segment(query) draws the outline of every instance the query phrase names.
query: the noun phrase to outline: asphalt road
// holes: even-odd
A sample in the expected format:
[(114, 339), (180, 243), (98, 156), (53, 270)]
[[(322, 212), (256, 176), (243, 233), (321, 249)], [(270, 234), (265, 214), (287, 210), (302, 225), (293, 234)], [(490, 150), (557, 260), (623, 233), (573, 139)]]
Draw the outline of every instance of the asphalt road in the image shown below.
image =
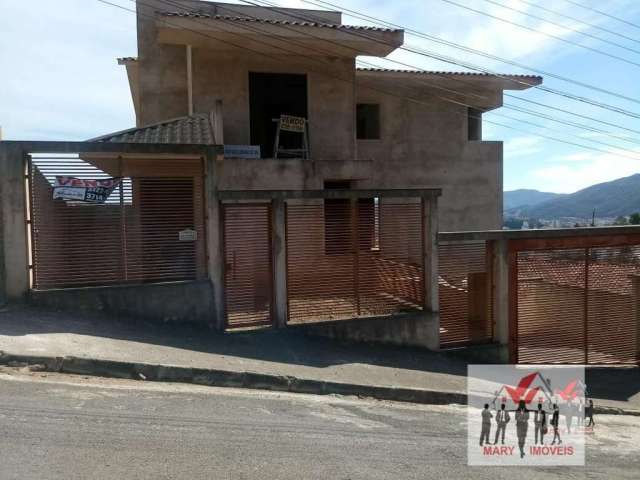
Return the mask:
[(125, 479), (132, 478), (175, 479), (426, 479), (529, 479), (638, 478), (640, 467), (640, 417), (598, 416), (598, 430), (588, 442), (587, 467), (524, 468), (520, 467), (466, 467), (466, 411), (460, 406), (435, 407), (333, 397), (321, 397), (180, 385), (88, 378), (2, 369), (0, 373), (0, 479)]

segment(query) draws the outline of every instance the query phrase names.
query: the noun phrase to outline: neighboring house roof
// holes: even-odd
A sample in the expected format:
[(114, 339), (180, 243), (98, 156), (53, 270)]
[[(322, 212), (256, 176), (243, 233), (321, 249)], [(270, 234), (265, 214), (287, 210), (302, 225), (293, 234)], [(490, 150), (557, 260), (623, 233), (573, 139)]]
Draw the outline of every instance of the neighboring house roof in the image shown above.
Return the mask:
[[(569, 260), (529, 258), (518, 258), (518, 269), (520, 273), (520, 282), (544, 282), (548, 284), (583, 289), (585, 281), (585, 267), (583, 262)], [(638, 259), (622, 254), (619, 250), (611, 249), (611, 255), (618, 253), (623, 257), (618, 263), (614, 260), (591, 260), (589, 264), (589, 291), (596, 291), (629, 296), (633, 296), (633, 286), (632, 277), (640, 274), (640, 264), (634, 262)]]
[(215, 140), (213, 126), (211, 120), (210, 115), (206, 114), (193, 114), (195, 115), (177, 118), (142, 127), (129, 129), (109, 134), (88, 140), (89, 142), (130, 143), (140, 143), (181, 144), (194, 144), (215, 145)]
[(197, 12), (184, 12), (158, 11), (157, 14), (161, 16), (172, 17), (197, 18), (211, 19), (234, 22), (246, 22), (279, 25), (311, 27), (324, 28), (328, 28), (340, 30), (359, 30), (383, 32), (403, 32), (403, 29), (393, 29), (378, 27), (351, 25), (334, 24), (330, 23), (303, 21), (283, 20), (265, 19), (250, 17), (219, 15), (214, 15)]
[(389, 73), (413, 75), (455, 76), (476, 77), (514, 78), (531, 79), (542, 83), (543, 77), (535, 75), (511, 74), (494, 74), (479, 72), (447, 71), (433, 71), (411, 70), (359, 67), (356, 70), (360, 72), (383, 73)]

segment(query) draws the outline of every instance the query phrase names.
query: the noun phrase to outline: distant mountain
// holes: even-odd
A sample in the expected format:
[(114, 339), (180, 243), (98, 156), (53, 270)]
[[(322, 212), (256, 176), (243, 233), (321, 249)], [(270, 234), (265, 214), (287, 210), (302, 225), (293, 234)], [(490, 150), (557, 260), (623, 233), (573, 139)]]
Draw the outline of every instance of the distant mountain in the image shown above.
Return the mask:
[(523, 217), (533, 217), (543, 219), (551, 219), (565, 217), (574, 217), (587, 218), (591, 217), (594, 208), (596, 212), (598, 218), (609, 217), (625, 216), (635, 212), (640, 212), (640, 173), (631, 176), (591, 186), (571, 194), (561, 195), (531, 206), (523, 207), (515, 207), (504, 213), (507, 217), (510, 212)]
[(508, 191), (504, 192), (503, 203), (503, 209), (506, 211), (514, 208), (531, 207), (539, 204), (543, 202), (563, 196), (564, 194), (553, 193), (551, 192), (546, 192), (530, 189), (517, 189), (519, 190)]

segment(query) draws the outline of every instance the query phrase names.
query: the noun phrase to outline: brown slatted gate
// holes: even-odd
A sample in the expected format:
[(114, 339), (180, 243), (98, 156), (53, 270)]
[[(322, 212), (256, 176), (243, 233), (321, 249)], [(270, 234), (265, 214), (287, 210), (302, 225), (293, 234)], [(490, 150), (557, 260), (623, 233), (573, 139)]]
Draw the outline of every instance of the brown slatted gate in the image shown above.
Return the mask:
[(442, 347), (449, 347), (488, 342), (493, 338), (492, 280), (491, 261), (487, 241), (467, 243), (446, 243), (438, 245), (439, 259), (439, 292), (440, 314), (440, 342)]
[(302, 204), (287, 202), (287, 287), (289, 323), (306, 323), (386, 315), (399, 312), (422, 310), (424, 301), (421, 204), (382, 202), (372, 198), (350, 203), (349, 199), (330, 199)]
[(631, 364), (637, 362), (638, 342), (638, 299), (640, 295), (640, 246), (636, 245), (613, 246), (531, 250), (517, 251), (516, 256), (516, 270), (517, 286), (515, 304), (517, 339), (517, 362), (522, 363), (572, 363), (585, 364), (626, 363)]
[(56, 177), (70, 177), (81, 180), (102, 180), (118, 176), (116, 171), (102, 170), (100, 159), (82, 158), (78, 155), (55, 155), (39, 154), (31, 157), (29, 164), (29, 215), (31, 251), (32, 287), (39, 290), (134, 283), (193, 280), (206, 278), (206, 241), (204, 229), (204, 206), (201, 161), (188, 159), (174, 161), (160, 160), (152, 166), (147, 160), (141, 161), (139, 171), (151, 175), (163, 170), (167, 176), (123, 176), (120, 184), (103, 203), (52, 199)]
[(640, 245), (591, 248), (588, 266), (588, 294), (587, 325), (588, 363), (634, 363), (636, 359), (636, 352), (640, 350), (639, 334), (640, 336), (638, 301), (640, 297)]
[(585, 321), (585, 293), (584, 288), (586, 276), (584, 248), (561, 250), (524, 251), (517, 254), (517, 269), (518, 321), (517, 330), (519, 363), (584, 363)]
[(273, 283), (271, 245), (271, 209), (269, 204), (224, 204), (223, 209), (226, 311), (227, 328), (236, 328), (272, 325)]

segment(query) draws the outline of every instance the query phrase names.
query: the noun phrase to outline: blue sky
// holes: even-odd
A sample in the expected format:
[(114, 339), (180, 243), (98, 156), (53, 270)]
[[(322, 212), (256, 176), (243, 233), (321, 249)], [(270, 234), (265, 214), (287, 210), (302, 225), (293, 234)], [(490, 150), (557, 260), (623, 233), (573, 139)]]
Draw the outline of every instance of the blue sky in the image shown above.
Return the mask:
[[(91, 0), (0, 0), (0, 121), (4, 139), (82, 140), (135, 125), (125, 68), (117, 65), (116, 57), (137, 55), (135, 15)], [(640, 172), (640, 135), (510, 99), (512, 104), (544, 112), (560, 119), (580, 122), (608, 131), (633, 143), (504, 109), (486, 114), (486, 120), (507, 124), (524, 132), (484, 123), (484, 139), (505, 141), (505, 189), (528, 188), (559, 192), (572, 192), (593, 184)], [(640, 100), (640, 67), (470, 12), (441, 0), (328, 0), (334, 3), (480, 50)], [(494, 0), (499, 3), (549, 19), (575, 30), (598, 36), (640, 51), (640, 30), (560, 0)], [(458, 3), (594, 48), (602, 50), (640, 64), (639, 54), (534, 19), (483, 0), (453, 0)], [(508, 92), (515, 96), (551, 105), (627, 128), (640, 130), (640, 120), (530, 88), (521, 92)], [(406, 34), (405, 43), (504, 73), (531, 73)], [(544, 85), (639, 113), (640, 104), (546, 77)], [(640, 0), (577, 0), (640, 26)], [(390, 58), (425, 69), (456, 70), (461, 68), (399, 50)], [(534, 8), (534, 3), (637, 40), (628, 40)], [(538, 137), (536, 133), (558, 137), (608, 152), (592, 151)], [(270, 0), (284, 6), (316, 8), (301, 0)], [(377, 59), (363, 59), (394, 68), (399, 65)], [(110, 0), (129, 8), (134, 6), (130, 0)], [(552, 130), (546, 130), (525, 124), (522, 120), (538, 123)], [(362, 24), (361, 20), (344, 16), (345, 23)], [(501, 114), (516, 117), (519, 121), (503, 118)], [(600, 145), (593, 141), (609, 143), (612, 147)]]

